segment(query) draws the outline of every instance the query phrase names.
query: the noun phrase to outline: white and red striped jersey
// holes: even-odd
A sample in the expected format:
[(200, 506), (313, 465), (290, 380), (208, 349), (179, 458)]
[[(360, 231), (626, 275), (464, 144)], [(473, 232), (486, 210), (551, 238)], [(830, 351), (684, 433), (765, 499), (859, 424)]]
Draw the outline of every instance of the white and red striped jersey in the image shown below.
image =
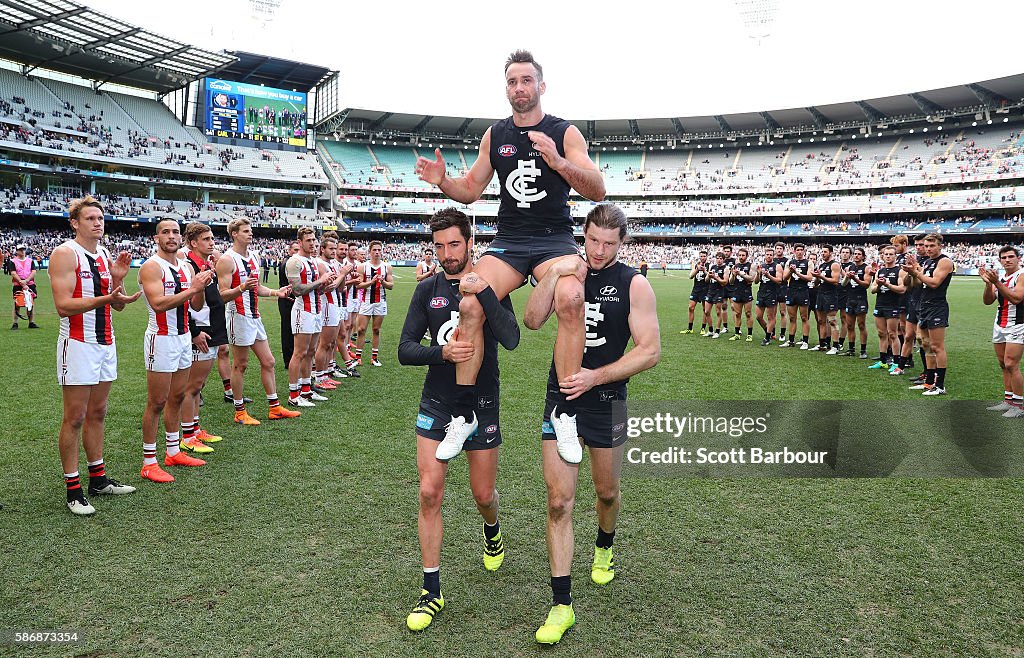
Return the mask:
[(381, 279), (368, 288), (363, 289), (364, 296), (362, 301), (369, 303), (377, 303), (386, 301), (386, 289), (383, 284), (390, 267), (387, 262), (381, 261), (378, 265), (373, 265), (369, 260), (362, 266), (363, 282), (369, 281), (375, 276), (379, 275)]
[(358, 261), (345, 258), (342, 264), (349, 264), (353, 267), (349, 276), (355, 281), (347, 286), (346, 299), (354, 299), (361, 302), (362, 298), (362, 290), (358, 288), (358, 281), (354, 278), (358, 275), (360, 264)]
[[(341, 306), (345, 306), (347, 303), (347, 286), (341, 285), (331, 293), (332, 299), (331, 303)], [(328, 262), (328, 265), (338, 278), (340, 279), (344, 266), (341, 261), (336, 259)]]
[[(288, 265), (289, 271), (289, 277), (294, 276), (294, 270), (289, 269), (293, 266), (290, 260), (294, 258), (299, 267), (298, 273), (299, 283), (303, 285), (308, 285), (319, 278), (319, 273), (315, 259), (305, 257), (300, 254), (291, 255)], [(295, 295), (295, 303), (304, 311), (317, 314), (321, 312), (321, 294), (319, 289), (313, 289), (302, 295)]]
[[(149, 314), (149, 322), (147, 326), (147, 333), (165, 336), (172, 336), (189, 334), (189, 304), (187, 300), (180, 306), (172, 308), (162, 312), (155, 311), (148, 296), (144, 293)], [(146, 262), (155, 262), (160, 265), (162, 272), (161, 276), (162, 280), (163, 296), (173, 296), (189, 288), (191, 284), (191, 271), (183, 259), (177, 259), (175, 266), (157, 255), (153, 255)]]
[[(1012, 326), (1018, 324), (1024, 324), (1024, 302), (1017, 304), (1011, 304), (1000, 292), (998, 295), (998, 302), (997, 313), (995, 322), (1000, 327)], [(1019, 269), (1011, 275), (1001, 277), (1000, 280), (1008, 289), (1014, 289), (1023, 270)]]
[[(241, 285), (249, 278), (254, 276), (258, 279), (260, 274), (258, 261), (252, 254), (244, 256), (230, 248), (224, 252), (223, 257), (230, 257), (233, 261), (235, 266), (231, 282), (231, 287), (236, 288)], [(243, 291), (233, 302), (226, 305), (228, 311), (236, 314), (254, 318), (260, 318), (257, 289)]]
[[(336, 304), (335, 291), (327, 291), (325, 286), (323, 286), (318, 289), (320, 305), (322, 310), (326, 305), (332, 305)], [(312, 259), (317, 270), (317, 276), (319, 276), (319, 266), (322, 265), (330, 272), (334, 270), (327, 261), (319, 257)]]
[[(112, 293), (112, 278), (110, 273), (112, 260), (108, 251), (99, 245), (96, 253), (90, 253), (72, 239), (64, 244), (73, 250), (77, 259), (75, 274), (75, 287), (72, 293), (72, 298), (77, 299), (101, 297)], [(59, 336), (86, 343), (113, 345), (114, 337), (111, 320), (111, 306), (107, 304), (93, 310), (68, 317), (60, 317)]]

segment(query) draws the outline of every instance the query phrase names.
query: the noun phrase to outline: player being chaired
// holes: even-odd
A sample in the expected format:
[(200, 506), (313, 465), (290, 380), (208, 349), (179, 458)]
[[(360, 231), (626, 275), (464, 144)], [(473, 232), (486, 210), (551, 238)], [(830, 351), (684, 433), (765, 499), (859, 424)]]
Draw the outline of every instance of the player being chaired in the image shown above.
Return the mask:
[(92, 196), (72, 200), (69, 206), (70, 224), (75, 237), (52, 250), (48, 270), (55, 309), (60, 319), (56, 353), (57, 377), (62, 389), (63, 412), (58, 445), (66, 487), (66, 505), (73, 514), (87, 516), (97, 512), (82, 492), (79, 474), (79, 444), (84, 445), (89, 469), (89, 496), (130, 494), (136, 490), (106, 475), (103, 455), (105, 419), (110, 388), (117, 375), (117, 357), (110, 309), (119, 311), (139, 298), (141, 291), (128, 297), (121, 285), (129, 270), (130, 259), (128, 252), (120, 252), (115, 261), (100, 243), (104, 233), (104, 214), (101, 204)]
[[(470, 485), (477, 508), (483, 518), (484, 566), (488, 571), (496, 571), (504, 561), (504, 545), (498, 522), (498, 498), (496, 487), (498, 448), (500, 444), (498, 343), (510, 350), (518, 345), (520, 334), (510, 299), (506, 296), (501, 302), (487, 284), (473, 274), (471, 229), (466, 214), (453, 208), (446, 208), (433, 216), (430, 225), (442, 272), (420, 282), (415, 289), (403, 327), (398, 356), (402, 365), (428, 365), (429, 369), (424, 384), (416, 422), (417, 462), (420, 480), (419, 537), (423, 566), (423, 585), (419, 601), (407, 619), (407, 627), (415, 632), (426, 628), (445, 604), (441, 594), (439, 569), (442, 532), (441, 504), (444, 494), (447, 461), (464, 449), (468, 461)], [(446, 436), (444, 425), (451, 417), (456, 374), (455, 365), (471, 358), (475, 346), (461, 338), (458, 307), (460, 287), (477, 295), (484, 307), (484, 356), (472, 408), (479, 421), (479, 430), (464, 442)], [(420, 342), (428, 327), (432, 337), (430, 346), (424, 346)]]
[[(479, 144), (481, 155), (463, 178), (450, 179), (440, 149), (435, 149), (435, 159), (417, 158), (416, 170), (422, 180), (438, 186), (442, 193), (461, 204), (475, 203), (497, 172), (500, 194), (497, 236), (475, 266), (475, 271), (491, 288), (501, 300), (532, 274), (539, 282), (558, 259), (566, 259), (584, 269), (573, 234), (573, 222), (568, 203), (570, 188), (592, 201), (602, 201), (606, 193), (603, 177), (589, 156), (586, 142), (579, 130), (566, 121), (544, 113), (539, 100), (546, 90), (542, 68), (528, 51), (519, 50), (511, 54), (505, 65), (505, 91), (513, 115), (490, 126)], [(457, 392), (449, 432), (465, 441), (478, 426), (473, 410), (474, 389), (483, 357), (483, 308), (476, 296), (465, 291), (459, 305), (461, 340), (474, 344), (473, 358), (456, 365)], [(579, 372), (583, 358), (585, 335), (583, 285), (578, 277), (560, 277), (553, 295), (558, 327), (554, 353), (559, 379), (565, 379)], [(551, 420), (563, 445), (571, 451), (571, 444), (578, 444), (572, 403), (561, 396)]]
[(234, 294), (239, 293), (227, 307), (226, 317), (233, 360), (231, 377), (235, 422), (245, 425), (260, 425), (259, 421), (251, 417), (246, 410), (243, 395), (244, 377), (248, 362), (250, 348), (260, 362), (262, 383), (268, 400), (268, 418), (273, 420), (300, 416), (301, 412), (283, 408), (276, 393), (275, 360), (269, 347), (266, 331), (259, 314), (258, 297), (287, 297), (290, 288), (271, 289), (261, 285), (258, 259), (248, 251), (253, 238), (251, 223), (246, 218), (237, 218), (228, 223), (228, 233), (233, 245), (217, 261), (216, 269), (222, 295), (229, 300)]
[(161, 414), (164, 420), (166, 452), (164, 462), (166, 466), (203, 466), (206, 461), (188, 456), (181, 448), (202, 453), (213, 451), (195, 438), (192, 445), (180, 444), (181, 411), (192, 364), (192, 341), (189, 320), (190, 308), (203, 309), (205, 287), (213, 281), (213, 271), (205, 270), (193, 276), (190, 267), (177, 255), (182, 241), (178, 220), (164, 219), (157, 222), (155, 228), (156, 253), (143, 264), (139, 272), (139, 281), (149, 312), (149, 320), (144, 339), (144, 354), (147, 373), (147, 401), (142, 421), (143, 449), (142, 478), (161, 483), (173, 482), (175, 477), (160, 468), (156, 456), (156, 433)]
[[(538, 643), (556, 644), (576, 621), (572, 605), (570, 572), (574, 548), (572, 515), (582, 450), (576, 442), (579, 458), (565, 460), (550, 422), (550, 414), (563, 395), (575, 401), (580, 415), (579, 434), (590, 453), (592, 478), (597, 497), (596, 504), (598, 527), (590, 579), (598, 585), (607, 585), (615, 576), (612, 546), (620, 507), (620, 472), (624, 453), (627, 386), (630, 377), (655, 366), (660, 358), (660, 334), (655, 295), (648, 280), (618, 260), (618, 253), (627, 233), (627, 219), (620, 207), (603, 203), (589, 212), (583, 229), (586, 254), (585, 294), (587, 331), (586, 348), (581, 371), (565, 379), (559, 379), (553, 363), (549, 373), (542, 436), (542, 458), (548, 498), (547, 531), (553, 603), (544, 625), (535, 632)], [(539, 329), (553, 312), (556, 278), (579, 278), (580, 272), (570, 263), (563, 262), (551, 267), (527, 303), (523, 324), (532, 329)], [(628, 341), (632, 340), (635, 347), (626, 353)]]

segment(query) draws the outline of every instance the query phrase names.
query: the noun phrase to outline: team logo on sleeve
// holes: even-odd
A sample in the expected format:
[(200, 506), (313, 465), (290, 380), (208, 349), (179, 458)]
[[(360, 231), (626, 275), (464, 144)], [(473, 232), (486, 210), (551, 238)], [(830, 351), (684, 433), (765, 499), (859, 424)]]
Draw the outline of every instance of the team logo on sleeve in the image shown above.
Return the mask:
[(449, 302), (447, 298), (438, 296), (440, 297), (435, 297), (430, 300), (430, 304), (431, 308), (436, 309), (440, 309), (448, 306)]
[(512, 157), (516, 155), (517, 149), (515, 145), (511, 144), (502, 144), (498, 149), (498, 154), (502, 157)]

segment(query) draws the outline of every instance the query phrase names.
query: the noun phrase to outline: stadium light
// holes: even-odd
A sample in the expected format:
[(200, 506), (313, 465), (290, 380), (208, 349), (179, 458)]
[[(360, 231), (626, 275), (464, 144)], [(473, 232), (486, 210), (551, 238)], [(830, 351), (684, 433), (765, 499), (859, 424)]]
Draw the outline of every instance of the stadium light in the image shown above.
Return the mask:
[(992, 124), (992, 120), (990, 119), (987, 120), (987, 125), (991, 125)]
[(972, 123), (972, 127), (976, 127), (977, 126), (977, 122), (975, 121), (973, 122)]
[(802, 139), (798, 139), (798, 144), (802, 144)]
[(922, 132), (926, 133), (927, 131), (928, 133), (928, 128), (926, 127), (922, 129)]
[(1003, 123), (1007, 123), (1008, 122), (1008, 118), (1004, 118), (1003, 121)]
[(915, 132), (913, 128), (912, 128), (909, 130), (909, 134), (914, 134), (914, 132)]
[(937, 127), (938, 132), (939, 131), (943, 130), (943, 125), (942, 127), (941, 125)]

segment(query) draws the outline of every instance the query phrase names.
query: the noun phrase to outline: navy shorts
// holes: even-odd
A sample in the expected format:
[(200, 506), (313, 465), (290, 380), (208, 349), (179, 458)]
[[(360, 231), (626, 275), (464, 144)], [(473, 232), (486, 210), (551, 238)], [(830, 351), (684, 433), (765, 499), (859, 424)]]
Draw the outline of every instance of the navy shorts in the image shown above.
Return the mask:
[[(482, 450), (494, 448), (502, 443), (499, 420), (499, 405), (497, 396), (479, 396), (475, 411), (478, 423), (478, 429), (464, 444), (463, 450)], [(415, 426), (415, 434), (439, 442), (444, 439), (446, 428), (452, 417), (451, 409), (445, 402), (431, 398), (422, 398)]]
[(845, 313), (852, 315), (864, 315), (868, 313), (869, 306), (866, 300), (848, 300), (845, 309)]
[(716, 304), (721, 303), (724, 299), (724, 292), (720, 290), (716, 292), (710, 292), (705, 296), (704, 301), (712, 304)]
[(693, 291), (689, 297), (690, 301), (701, 302), (705, 301), (706, 295), (706, 290), (702, 291)]
[(525, 277), (532, 274), (534, 268), (538, 265), (550, 260), (567, 255), (580, 255), (580, 248), (571, 234), (550, 234), (542, 236), (520, 236), (495, 238), (483, 255), (496, 257), (511, 266)]
[[(623, 444), (627, 440), (626, 421), (625, 391), (610, 389), (596, 391), (599, 397), (604, 399), (599, 402), (593, 402), (585, 406), (574, 406), (573, 410), (576, 416), (577, 431), (583, 440), (585, 446), (597, 448), (612, 448)], [(542, 440), (553, 440), (557, 439), (550, 421), (551, 410), (560, 402), (549, 395), (546, 400), (542, 424)], [(621, 400), (623, 404), (612, 404)]]
[(809, 289), (805, 288), (801, 290), (799, 287), (795, 288), (791, 287), (786, 298), (786, 306), (810, 306), (809, 293)]
[(778, 298), (776, 294), (768, 293), (759, 293), (755, 304), (760, 307), (773, 307), (778, 305)]
[(939, 304), (937, 305), (921, 305), (918, 310), (918, 327), (925, 329), (943, 328), (949, 326), (949, 308), (948, 304)]
[(901, 311), (898, 307), (876, 307), (873, 312), (873, 316), (888, 319), (898, 318)]
[(817, 297), (815, 310), (825, 312), (831, 312), (836, 311), (839, 307), (837, 296), (833, 294), (825, 294), (819, 293)]
[(917, 324), (919, 318), (918, 313), (918, 306), (915, 304), (908, 304), (908, 307), (906, 311), (906, 320), (911, 323)]
[(743, 304), (750, 303), (753, 299), (752, 294), (748, 292), (741, 295), (734, 295), (731, 300), (736, 303)]

